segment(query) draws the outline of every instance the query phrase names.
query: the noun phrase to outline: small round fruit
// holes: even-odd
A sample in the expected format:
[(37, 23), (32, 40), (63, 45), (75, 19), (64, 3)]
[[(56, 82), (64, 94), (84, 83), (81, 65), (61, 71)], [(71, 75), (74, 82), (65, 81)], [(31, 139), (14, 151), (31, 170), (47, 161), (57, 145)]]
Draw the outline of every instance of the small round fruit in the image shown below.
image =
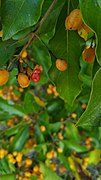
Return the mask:
[(57, 69), (61, 71), (65, 71), (68, 67), (68, 65), (66, 61), (65, 60), (57, 59), (56, 61), (56, 65)]
[(95, 57), (95, 48), (90, 48), (92, 47), (85, 49), (82, 54), (82, 56), (83, 60), (87, 62), (88, 63), (92, 63), (94, 61)]
[(21, 55), (21, 57), (22, 59), (27, 57), (27, 52), (28, 51), (24, 50)]
[(65, 21), (65, 24), (66, 30), (79, 30), (82, 26), (82, 22), (83, 24), (82, 18), (80, 12), (80, 10), (78, 9), (74, 9), (69, 15), (69, 17), (68, 15)]
[(23, 73), (19, 73), (18, 76), (18, 82), (21, 87), (24, 88), (28, 87), (30, 83), (30, 81), (27, 75)]
[(9, 76), (9, 72), (5, 69), (1, 70), (0, 71), (0, 86), (4, 85), (4, 83), (5, 85), (8, 80)]
[(35, 82), (41, 81), (40, 80), (40, 74), (39, 73), (35, 73), (33, 72), (31, 76), (31, 80)]

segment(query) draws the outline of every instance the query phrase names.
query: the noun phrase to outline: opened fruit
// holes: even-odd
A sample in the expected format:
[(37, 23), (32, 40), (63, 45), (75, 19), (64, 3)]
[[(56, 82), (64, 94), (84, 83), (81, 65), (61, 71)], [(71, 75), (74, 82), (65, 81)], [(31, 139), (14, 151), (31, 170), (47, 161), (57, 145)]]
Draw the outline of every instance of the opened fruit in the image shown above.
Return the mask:
[(27, 75), (23, 73), (19, 73), (18, 76), (18, 82), (21, 87), (24, 88), (28, 87), (30, 83), (30, 81)]
[(85, 49), (82, 54), (82, 56), (83, 60), (87, 62), (88, 63), (92, 63), (94, 61), (95, 57), (95, 48), (90, 48), (92, 47)]

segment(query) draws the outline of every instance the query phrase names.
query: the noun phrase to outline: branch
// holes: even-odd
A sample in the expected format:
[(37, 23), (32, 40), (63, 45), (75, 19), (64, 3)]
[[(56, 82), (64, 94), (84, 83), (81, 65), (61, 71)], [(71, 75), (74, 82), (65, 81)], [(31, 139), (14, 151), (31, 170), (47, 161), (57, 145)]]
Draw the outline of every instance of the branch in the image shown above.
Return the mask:
[(33, 40), (36, 34), (37, 36), (38, 32), (44, 23), (47, 18), (54, 7), (58, 0), (54, 0), (45, 14), (43, 18), (42, 18), (36, 31), (32, 33), (32, 34), (29, 40), (26, 45), (22, 48), (22, 50), (18, 56), (21, 57), (22, 54), (26, 48), (30, 45)]

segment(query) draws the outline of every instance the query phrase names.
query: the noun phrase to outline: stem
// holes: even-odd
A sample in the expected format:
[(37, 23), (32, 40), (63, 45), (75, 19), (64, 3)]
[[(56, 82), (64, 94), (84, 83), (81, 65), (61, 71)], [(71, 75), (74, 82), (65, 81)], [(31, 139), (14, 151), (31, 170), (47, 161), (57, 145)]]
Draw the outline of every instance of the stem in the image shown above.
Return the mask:
[(37, 36), (38, 32), (44, 23), (47, 18), (54, 7), (58, 0), (54, 0), (52, 4), (51, 4), (49, 8), (42, 19), (41, 20), (38, 27), (36, 31), (32, 33), (32, 34), (26, 45), (24, 46), (22, 50), (18, 56), (21, 57), (22, 54), (26, 48), (30, 45), (33, 40), (36, 34)]
[(36, 38), (42, 43), (43, 43), (43, 44), (48, 50), (55, 59), (57, 59), (57, 58), (53, 53), (51, 50), (52, 49), (48, 49), (50, 48), (45, 44), (46, 43), (42, 40), (41, 39), (38, 35), (35, 34)]

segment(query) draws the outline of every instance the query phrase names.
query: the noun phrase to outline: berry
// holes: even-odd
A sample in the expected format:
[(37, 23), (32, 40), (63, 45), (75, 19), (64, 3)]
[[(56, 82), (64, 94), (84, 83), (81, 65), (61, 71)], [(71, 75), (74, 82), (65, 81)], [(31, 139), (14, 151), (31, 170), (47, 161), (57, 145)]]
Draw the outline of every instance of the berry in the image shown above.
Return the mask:
[(27, 51), (26, 50), (22, 52), (21, 57), (22, 59), (27, 57)]
[(81, 29), (83, 21), (82, 20), (81, 13), (80, 15), (80, 10), (78, 9), (74, 9), (69, 15), (69, 17), (68, 15), (65, 21), (65, 24), (66, 30), (77, 30)]
[(88, 63), (92, 63), (94, 61), (95, 57), (95, 48), (90, 48), (92, 47), (85, 49), (82, 54), (82, 56), (83, 60), (87, 62)]
[(28, 87), (30, 83), (30, 81), (27, 75), (23, 73), (19, 73), (18, 76), (18, 82), (21, 87), (24, 88)]
[(1, 70), (0, 71), (0, 86), (4, 85), (4, 83), (5, 85), (8, 80), (9, 76), (9, 72), (5, 69)]
[(46, 127), (42, 125), (40, 127), (41, 132), (45, 132), (46, 131)]
[(39, 73), (35, 73), (33, 72), (31, 76), (31, 80), (35, 82), (38, 82), (40, 79), (40, 74)]
[(57, 69), (61, 71), (65, 71), (66, 70), (68, 66), (66, 61), (65, 60), (57, 59), (56, 61), (56, 65)]

